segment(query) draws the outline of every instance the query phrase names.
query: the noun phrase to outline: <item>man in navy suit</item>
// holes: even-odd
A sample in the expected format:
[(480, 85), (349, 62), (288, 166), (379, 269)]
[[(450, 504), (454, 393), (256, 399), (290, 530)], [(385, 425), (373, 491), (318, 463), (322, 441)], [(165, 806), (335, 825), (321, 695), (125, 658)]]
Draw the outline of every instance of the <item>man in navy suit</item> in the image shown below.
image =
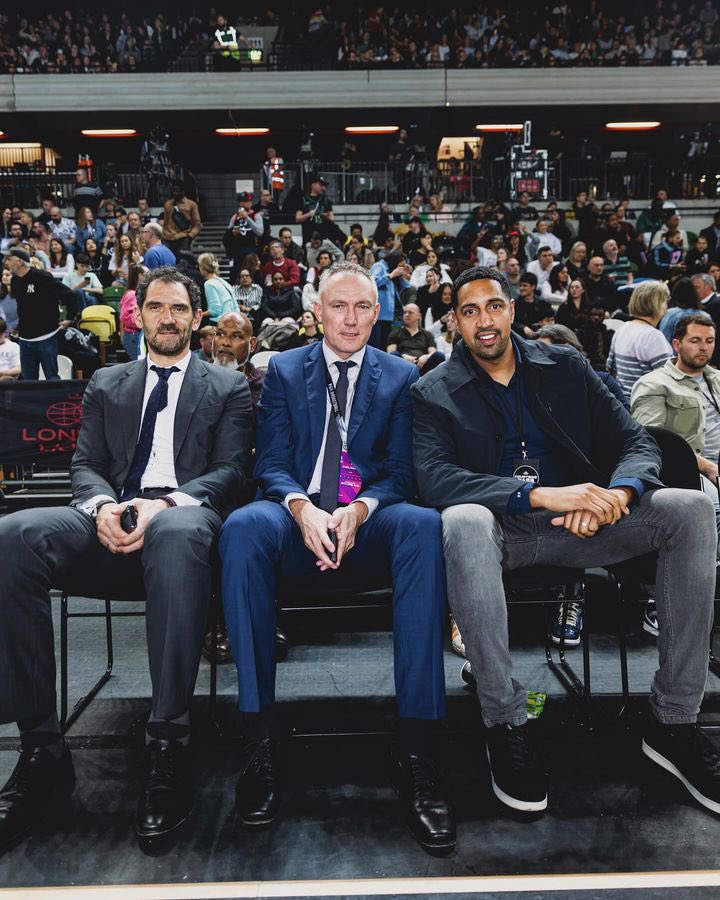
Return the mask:
[(268, 825), (277, 815), (280, 799), (272, 721), (275, 696), (275, 609), (277, 576), (304, 576), (337, 570), (392, 578), (395, 676), (399, 718), (399, 743), (393, 759), (393, 774), (407, 823), (421, 846), (434, 851), (452, 849), (456, 840), (454, 820), (429, 753), (434, 723), (446, 713), (443, 662), (443, 637), (446, 597), (440, 518), (435, 511), (410, 504), (416, 493), (412, 464), (412, 418), (410, 388), (419, 376), (416, 368), (407, 362), (367, 346), (379, 312), (376, 285), (367, 270), (352, 263), (338, 263), (324, 274), (315, 311), (324, 328), (324, 342), (285, 352), (270, 361), (258, 410), (255, 473), (265, 498), (233, 512), (223, 528), (220, 545), (223, 568), (222, 590), (229, 638), (238, 673), (239, 702), (244, 732), (253, 738), (237, 787), (237, 808), (242, 822), (248, 826)]

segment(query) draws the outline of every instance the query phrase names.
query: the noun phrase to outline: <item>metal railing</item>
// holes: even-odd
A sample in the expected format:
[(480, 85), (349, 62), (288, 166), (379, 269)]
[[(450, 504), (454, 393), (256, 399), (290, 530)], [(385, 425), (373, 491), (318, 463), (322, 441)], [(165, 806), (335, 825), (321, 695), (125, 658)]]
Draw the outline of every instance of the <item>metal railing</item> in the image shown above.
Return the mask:
[[(511, 169), (508, 159), (501, 157), (496, 159), (464, 161), (452, 160), (435, 163), (426, 158), (417, 158), (408, 163), (343, 161), (330, 162), (308, 159), (284, 164), (284, 187), (274, 195), (281, 205), (291, 191), (305, 193), (309, 191), (311, 178), (320, 175), (328, 182), (327, 193), (334, 204), (374, 204), (386, 200), (392, 203), (408, 202), (416, 193), (439, 193), (450, 203), (481, 202), (491, 197), (507, 200), (512, 196)], [(561, 158), (550, 165), (548, 173), (548, 198), (571, 202), (579, 191), (584, 190), (595, 200), (616, 199), (625, 196), (645, 201), (653, 197), (657, 189), (663, 187), (675, 198), (715, 201), (720, 197), (720, 156), (708, 156), (689, 159), (681, 157), (650, 157), (645, 154), (629, 154), (623, 158), (597, 159)], [(267, 188), (265, 173), (260, 171), (260, 184)]]

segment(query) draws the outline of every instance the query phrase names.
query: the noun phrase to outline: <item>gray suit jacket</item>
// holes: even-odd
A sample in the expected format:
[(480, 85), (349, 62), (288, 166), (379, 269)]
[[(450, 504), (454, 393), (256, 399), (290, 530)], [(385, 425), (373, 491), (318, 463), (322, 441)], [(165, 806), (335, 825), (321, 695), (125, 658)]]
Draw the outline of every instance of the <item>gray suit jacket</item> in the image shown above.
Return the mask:
[[(254, 430), (249, 388), (244, 374), (206, 364), (192, 354), (179, 396), (174, 425), (174, 458), (178, 490), (198, 499), (224, 517), (248, 499), (254, 489), (250, 477)], [(71, 467), (73, 506), (80, 506), (95, 496), (103, 494), (119, 498), (132, 461), (138, 438), (146, 375), (147, 362), (143, 359), (98, 370), (91, 379), (84, 394), (82, 425)]]

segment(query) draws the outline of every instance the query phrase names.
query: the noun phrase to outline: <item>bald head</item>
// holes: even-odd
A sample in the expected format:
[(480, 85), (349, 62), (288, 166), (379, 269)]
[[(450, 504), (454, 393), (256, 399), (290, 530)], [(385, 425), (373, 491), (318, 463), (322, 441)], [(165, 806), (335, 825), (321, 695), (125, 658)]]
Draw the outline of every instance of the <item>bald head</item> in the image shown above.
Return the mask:
[(248, 317), (239, 311), (226, 313), (218, 320), (213, 345), (213, 358), (217, 364), (230, 368), (236, 368), (244, 366), (255, 349), (256, 339), (253, 335), (252, 325)]

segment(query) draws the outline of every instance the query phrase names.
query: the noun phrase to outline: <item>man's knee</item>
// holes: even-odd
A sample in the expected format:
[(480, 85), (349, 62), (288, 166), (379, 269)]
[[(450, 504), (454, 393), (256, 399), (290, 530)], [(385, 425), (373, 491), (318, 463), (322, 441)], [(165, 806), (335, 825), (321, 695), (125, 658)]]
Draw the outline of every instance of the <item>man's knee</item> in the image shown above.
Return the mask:
[(233, 552), (242, 547), (263, 548), (267, 550), (278, 544), (278, 535), (288, 523), (290, 515), (284, 507), (274, 502), (260, 500), (248, 504), (234, 511), (223, 524), (220, 536), (220, 551), (222, 556), (231, 547)]
[(701, 491), (686, 489), (666, 488), (654, 491), (651, 500), (654, 510), (659, 517), (664, 518), (678, 529), (707, 525), (709, 529), (715, 529), (716, 525), (715, 514), (715, 507), (711, 498)]
[(480, 541), (486, 538), (491, 538), (496, 532), (498, 525), (497, 519), (488, 508), (477, 504), (462, 504), (446, 508), (442, 513), (442, 519), (443, 539), (446, 547), (455, 541), (471, 534), (474, 541)]
[(182, 507), (180, 508), (161, 512), (153, 518), (147, 527), (144, 539), (144, 548), (151, 551), (167, 547), (176, 552), (186, 552), (190, 549), (204, 558), (208, 555), (216, 539), (220, 526), (220, 517), (209, 513), (206, 509)]

